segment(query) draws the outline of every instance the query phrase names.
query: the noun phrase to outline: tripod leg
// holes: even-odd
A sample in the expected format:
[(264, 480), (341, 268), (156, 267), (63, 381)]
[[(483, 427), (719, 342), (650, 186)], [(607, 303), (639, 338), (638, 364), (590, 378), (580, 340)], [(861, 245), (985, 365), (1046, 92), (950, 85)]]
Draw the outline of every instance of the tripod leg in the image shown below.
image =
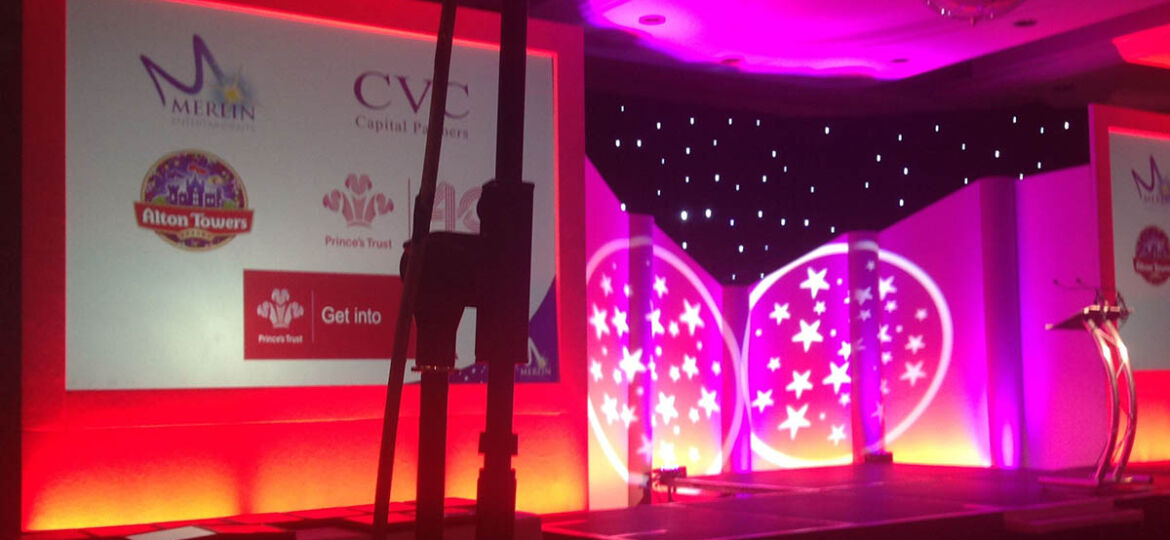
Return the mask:
[(433, 204), (441, 147), (456, 9), (456, 0), (443, 0), (437, 37), (433, 79), (434, 83), (421, 184), (416, 203), (412, 239), (419, 254), (409, 264), (404, 276), (404, 290), (401, 298), (389, 373), (378, 467), (376, 478), (372, 540), (384, 540), (386, 533), (398, 420), (411, 322), (421, 276), (422, 264)]
[(444, 517), (446, 441), (449, 380), (447, 370), (422, 371), (420, 394), (419, 452), (418, 465), (416, 523), (416, 538), (420, 540), (439, 540), (443, 539)]

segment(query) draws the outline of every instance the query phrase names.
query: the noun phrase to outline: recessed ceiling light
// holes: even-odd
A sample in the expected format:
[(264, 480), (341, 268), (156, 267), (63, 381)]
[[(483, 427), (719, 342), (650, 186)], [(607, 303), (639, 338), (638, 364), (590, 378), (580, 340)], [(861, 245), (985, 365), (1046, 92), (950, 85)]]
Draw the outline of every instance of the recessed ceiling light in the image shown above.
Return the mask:
[(1038, 21), (1035, 19), (1020, 19), (1013, 22), (1013, 26), (1020, 28), (1027, 28), (1032, 27), (1036, 25)]
[(661, 25), (665, 23), (665, 16), (657, 14), (650, 14), (639, 17), (638, 22), (643, 25), (652, 26)]

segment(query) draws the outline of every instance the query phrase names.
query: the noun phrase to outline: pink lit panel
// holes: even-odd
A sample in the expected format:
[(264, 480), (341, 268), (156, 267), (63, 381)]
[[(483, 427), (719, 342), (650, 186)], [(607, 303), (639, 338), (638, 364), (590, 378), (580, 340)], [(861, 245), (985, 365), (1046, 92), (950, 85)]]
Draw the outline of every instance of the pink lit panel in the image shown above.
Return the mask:
[[(985, 310), (1011, 309), (1015, 307), (985, 305), (984, 297), (981, 213), (979, 192), (973, 184), (882, 231), (878, 236), (881, 249), (903, 257), (932, 281), (950, 309), (953, 328), (953, 344), (945, 379), (931, 383), (936, 392), (928, 407), (923, 408), (915, 421), (898, 432), (896, 424), (887, 421), (887, 448), (898, 462), (990, 466), (987, 404), (988, 364), (986, 354)], [(893, 341), (888, 344), (895, 357), (886, 367), (889, 386), (906, 385), (908, 375), (918, 361), (914, 358), (936, 346), (927, 332), (921, 341), (926, 348), (913, 355), (911, 339), (919, 330), (906, 331), (922, 314), (918, 309), (926, 309), (924, 321), (936, 320), (939, 314), (921, 299), (914, 301), (897, 298), (898, 308), (887, 324)], [(892, 416), (916, 406), (892, 393), (887, 406)], [(900, 292), (906, 278), (892, 274)], [(922, 370), (928, 372), (929, 366), (923, 363)], [(896, 332), (900, 324), (904, 332)]]

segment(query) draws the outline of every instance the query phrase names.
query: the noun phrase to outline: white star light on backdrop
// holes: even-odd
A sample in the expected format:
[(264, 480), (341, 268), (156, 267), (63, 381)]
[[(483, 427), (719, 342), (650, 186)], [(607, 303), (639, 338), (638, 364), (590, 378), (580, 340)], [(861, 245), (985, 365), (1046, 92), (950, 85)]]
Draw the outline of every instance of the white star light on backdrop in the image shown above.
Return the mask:
[(769, 316), (771, 319), (775, 320), (777, 327), (785, 320), (792, 318), (788, 311), (789, 307), (789, 302), (782, 305), (778, 303), (773, 303), (773, 310)]
[(679, 322), (687, 325), (688, 329), (689, 335), (693, 336), (697, 327), (703, 327), (704, 323), (700, 315), (701, 308), (701, 304), (697, 303), (692, 306), (685, 298), (683, 301), (684, 308), (684, 312), (679, 318)]
[(810, 291), (811, 298), (816, 299), (818, 292), (823, 290), (827, 291), (830, 287), (825, 278), (828, 269), (826, 268), (819, 271), (815, 271), (810, 266), (807, 270), (807, 279), (800, 283), (800, 289), (806, 289)]
[(786, 406), (787, 413), (787, 417), (778, 427), (779, 431), (789, 430), (790, 439), (795, 439), (799, 428), (811, 427), (811, 423), (804, 417), (810, 405), (806, 403), (800, 409), (795, 409), (790, 406)]
[(761, 414), (768, 407), (774, 405), (774, 402), (772, 398), (772, 390), (768, 390), (766, 391), (757, 391), (756, 399), (752, 401), (751, 406), (758, 409)]
[(801, 374), (795, 371), (792, 371), (793, 380), (785, 388), (786, 391), (794, 392), (797, 400), (801, 398), (802, 393), (807, 390), (813, 390), (813, 385), (809, 382), (809, 378), (811, 375), (811, 370), (807, 370)]
[[(674, 256), (656, 247), (653, 252), (652, 281), (647, 280), (645, 295), (606, 295), (601, 273), (587, 269), (590, 328), (587, 336), (591, 373), (614, 371), (615, 378), (590, 376), (589, 392), (598, 423), (591, 423), (591, 432), (606, 449), (605, 458), (624, 479), (628, 474), (626, 459), (651, 459), (654, 467), (668, 466), (673, 459), (690, 460), (686, 464), (711, 475), (722, 467), (723, 415), (729, 407), (721, 389), (729, 366), (737, 357), (725, 340), (717, 305), (710, 304), (710, 296), (695, 273)], [(603, 251), (586, 266), (590, 269), (605, 265), (604, 276), (613, 290), (630, 290), (625, 271), (629, 260), (627, 249)], [(623, 454), (608, 441), (625, 441), (630, 430), (643, 431), (656, 452)], [(631, 343), (631, 329), (635, 321), (645, 326), (639, 343)], [(707, 459), (711, 463), (696, 463), (695, 456)], [(603, 354), (607, 348), (622, 354)], [(632, 302), (646, 302), (639, 310)], [(609, 331), (597, 331), (602, 322)], [(746, 405), (736, 397), (735, 403)]]
[(592, 305), (593, 313), (589, 320), (590, 324), (592, 324), (596, 330), (597, 338), (601, 338), (603, 334), (607, 334), (610, 332), (608, 324), (606, 322), (607, 312), (603, 310), (599, 310), (597, 306)]
[[(860, 351), (875, 347), (883, 362), (902, 367), (904, 361), (925, 359), (922, 369), (928, 381), (932, 364), (939, 362), (939, 349), (928, 347), (943, 328), (933, 316), (920, 320), (914, 316), (919, 309), (935, 310), (932, 298), (916, 276), (897, 266), (873, 259), (862, 262), (872, 267), (874, 286), (849, 286), (846, 247), (843, 243), (824, 246), (767, 278), (751, 292), (754, 307), (750, 313), (747, 334), (748, 395), (755, 397), (749, 409), (753, 428), (753, 455), (772, 465), (786, 467), (847, 462), (851, 457), (849, 435), (854, 405), (851, 392), (853, 362), (858, 361)], [(929, 398), (923, 378), (912, 374), (896, 388), (886, 387), (885, 399), (891, 400), (892, 430), (905, 423), (913, 404)], [(880, 318), (882, 324), (872, 326), (875, 336), (853, 335), (851, 317), (858, 321)], [(904, 348), (909, 336), (923, 335), (926, 347), (915, 355)], [(793, 324), (790, 330), (776, 324), (776, 307), (784, 304)], [(875, 409), (873, 404), (859, 404), (867, 415)], [(771, 360), (783, 357), (784, 370)], [(777, 426), (776, 430), (761, 431), (758, 426)], [(894, 333), (895, 328), (903, 328), (903, 334)]]
[(627, 312), (623, 312), (615, 306), (613, 310), (613, 315), (610, 321), (613, 325), (618, 338), (620, 339), (623, 335), (629, 332), (629, 329), (627, 321)]
[(800, 318), (799, 323), (801, 330), (791, 338), (791, 342), (803, 344), (804, 352), (808, 352), (812, 343), (819, 343), (823, 342), (823, 337), (818, 331), (821, 321), (817, 320), (810, 324)]

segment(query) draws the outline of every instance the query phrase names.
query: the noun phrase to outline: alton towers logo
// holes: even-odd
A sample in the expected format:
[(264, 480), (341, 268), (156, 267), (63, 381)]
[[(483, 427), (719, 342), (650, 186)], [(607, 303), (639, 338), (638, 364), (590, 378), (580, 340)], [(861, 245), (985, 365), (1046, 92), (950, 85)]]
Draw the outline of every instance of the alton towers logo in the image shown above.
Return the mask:
[(197, 150), (181, 150), (166, 155), (153, 164), (145, 175), (138, 200), (133, 202), (138, 226), (154, 231), (163, 240), (178, 248), (193, 251), (205, 251), (223, 246), (237, 235), (251, 232), (254, 212), (249, 208), (245, 187), (239, 176), (224, 159), (208, 152)]
[[(223, 71), (203, 38), (195, 33), (192, 39), (194, 63), (193, 81), (187, 84), (166, 70), (151, 58), (144, 54), (140, 55), (140, 59), (155, 89), (163, 107), (171, 113), (174, 124), (251, 130), (256, 117), (256, 104), (254, 88), (243, 75), (242, 68), (230, 74)], [(211, 77), (207, 77), (205, 66), (210, 72)]]

